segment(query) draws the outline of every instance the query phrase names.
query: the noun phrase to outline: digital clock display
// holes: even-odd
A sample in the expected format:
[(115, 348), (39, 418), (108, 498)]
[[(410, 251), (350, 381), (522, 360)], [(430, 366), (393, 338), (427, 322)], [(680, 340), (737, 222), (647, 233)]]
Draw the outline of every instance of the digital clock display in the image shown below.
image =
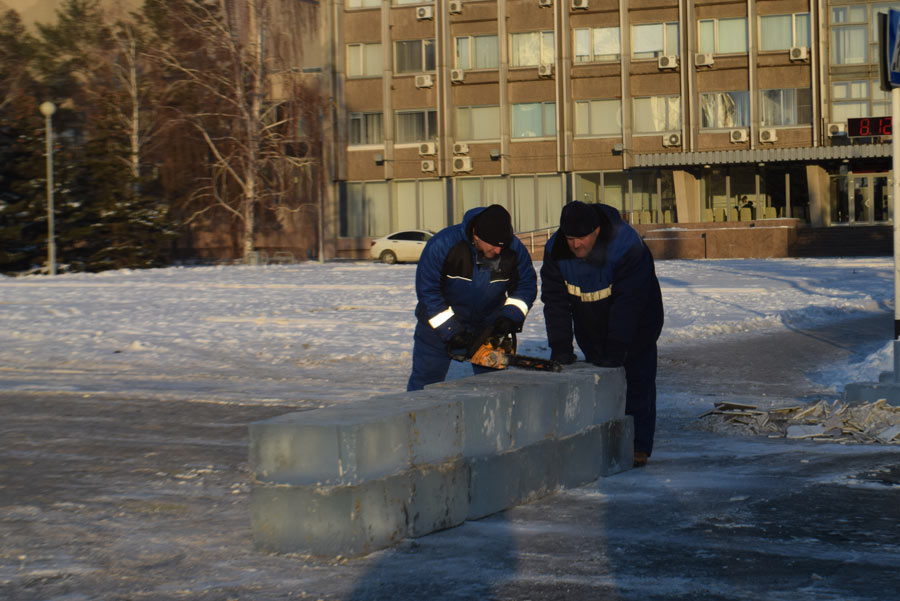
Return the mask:
[(848, 136), (852, 137), (871, 136), (892, 136), (892, 120), (891, 116), (883, 116), (881, 117), (849, 118), (847, 124)]

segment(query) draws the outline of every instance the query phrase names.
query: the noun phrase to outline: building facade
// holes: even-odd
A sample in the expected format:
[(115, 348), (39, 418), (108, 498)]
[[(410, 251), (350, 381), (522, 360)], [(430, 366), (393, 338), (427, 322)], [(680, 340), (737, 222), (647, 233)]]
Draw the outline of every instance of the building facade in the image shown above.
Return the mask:
[(370, 239), (401, 229), (438, 229), (460, 220), (466, 209), (499, 202), (509, 209), (518, 233), (555, 228), (562, 204), (573, 199), (614, 205), (634, 224), (762, 223), (786, 218), (814, 227), (886, 224), (892, 220), (890, 140), (882, 136), (847, 136), (849, 118), (890, 115), (890, 94), (880, 91), (876, 15), (900, 4), (828, 0), (459, 0), (409, 1), (347, 0), (322, 4), (332, 64), (327, 67), (333, 98), (332, 189), (327, 191), (328, 255), (347, 257), (364, 256)]

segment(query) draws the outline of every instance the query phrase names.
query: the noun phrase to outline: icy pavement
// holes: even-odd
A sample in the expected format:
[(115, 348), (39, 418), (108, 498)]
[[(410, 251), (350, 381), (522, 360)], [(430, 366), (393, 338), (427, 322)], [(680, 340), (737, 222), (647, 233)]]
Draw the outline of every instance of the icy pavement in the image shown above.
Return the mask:
[[(345, 263), (266, 267), (196, 268), (0, 279), (0, 400), (4, 415), (0, 453), (0, 599), (17, 600), (427, 599), (878, 600), (889, 599), (900, 583), (900, 490), (893, 475), (900, 472), (900, 455), (895, 447), (725, 435), (696, 429), (697, 417), (722, 400), (768, 408), (837, 399), (844, 383), (889, 368), (893, 285), (891, 259), (659, 262), (667, 322), (660, 346), (659, 419), (656, 448), (648, 466), (356, 560), (267, 555), (253, 550), (248, 524), (247, 422), (301, 408), (356, 401), (404, 387), (410, 364), (414, 266)], [(539, 304), (529, 317), (520, 348), (529, 355), (547, 354)], [(458, 365), (452, 377), (468, 374)]]

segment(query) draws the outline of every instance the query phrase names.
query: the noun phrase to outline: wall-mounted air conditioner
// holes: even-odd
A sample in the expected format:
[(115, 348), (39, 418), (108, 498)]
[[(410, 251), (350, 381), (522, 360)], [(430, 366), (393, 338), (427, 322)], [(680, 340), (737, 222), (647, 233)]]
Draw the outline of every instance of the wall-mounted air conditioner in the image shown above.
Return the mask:
[(465, 143), (458, 142), (453, 144), (453, 153), (457, 155), (468, 154), (469, 152), (469, 144)]
[(544, 78), (548, 78), (553, 76), (553, 67), (554, 67), (553, 63), (544, 63), (539, 65), (538, 70), (538, 76)]
[(538, 6), (544, 8), (548, 8), (552, 7), (552, 0), (538, 0)]
[(771, 143), (776, 141), (777, 137), (776, 130), (772, 128), (762, 128), (759, 133), (759, 138), (760, 142), (767, 143)]
[(842, 136), (846, 135), (846, 123), (830, 123), (827, 127), (827, 134), (829, 137)]
[(436, 167), (436, 162), (433, 160), (421, 160), (421, 172), (431, 172), (435, 171)]
[(418, 88), (428, 88), (432, 87), (434, 83), (432, 75), (428, 74), (421, 75), (415, 75), (415, 86)]
[(808, 60), (809, 56), (809, 49), (806, 47), (792, 47), (790, 50), (790, 61), (803, 61)]
[(664, 147), (674, 147), (681, 146), (682, 140), (680, 133), (671, 133), (665, 134), (662, 138), (662, 143)]
[(463, 8), (462, 0), (449, 0), (448, 5), (448, 12), (451, 14), (458, 14), (462, 13), (462, 6)]
[(416, 8), (416, 13), (417, 19), (420, 20), (433, 19), (434, 10), (432, 6), (421, 6)]
[(571, 6), (573, 10), (585, 10), (589, 8), (589, 0), (571, 0)]
[(456, 172), (468, 172), (472, 171), (472, 159), (469, 157), (454, 157), (453, 162), (453, 170)]
[(714, 63), (714, 58), (713, 54), (709, 53), (699, 53), (695, 55), (695, 66), (712, 66)]
[(748, 141), (748, 133), (746, 129), (734, 129), (729, 132), (729, 136), (730, 142), (735, 143), (739, 143)]
[(666, 55), (658, 57), (658, 69), (675, 69), (677, 66), (677, 57), (672, 55)]
[(450, 81), (453, 83), (461, 83), (464, 81), (465, 73), (464, 69), (452, 69), (450, 72)]
[(436, 144), (433, 142), (424, 142), (419, 145), (419, 156), (432, 156), (436, 154)]

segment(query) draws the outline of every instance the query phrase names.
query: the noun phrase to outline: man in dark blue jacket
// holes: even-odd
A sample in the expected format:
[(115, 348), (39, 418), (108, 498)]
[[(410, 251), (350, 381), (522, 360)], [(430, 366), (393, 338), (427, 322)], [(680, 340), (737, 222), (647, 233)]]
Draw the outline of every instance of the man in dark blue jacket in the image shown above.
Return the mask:
[(635, 230), (623, 221), (615, 208), (601, 204), (587, 204), (576, 201), (563, 207), (559, 230), (547, 241), (541, 273), (545, 321), (552, 358), (568, 365), (576, 360), (573, 350), (573, 334), (587, 361), (603, 367), (624, 367), (626, 378), (626, 414), (633, 416), (635, 428), (634, 457), (636, 467), (644, 466), (652, 452), (656, 417), (656, 399), (657, 341), (663, 325), (663, 309), (661, 293), (651, 253)]
[[(418, 302), (415, 312), (418, 319), (414, 335), (413, 366), (407, 389), (411, 391), (445, 379), (450, 363), (448, 349), (467, 350), (477, 334), (492, 326), (494, 335), (504, 335), (519, 331), (536, 297), (536, 275), (530, 255), (522, 243), (514, 236), (509, 213), (500, 204), (472, 209), (466, 212), (462, 223), (445, 228), (429, 240), (420, 258), (416, 273), (416, 290)], [(472, 366), (476, 374), (488, 370)]]

